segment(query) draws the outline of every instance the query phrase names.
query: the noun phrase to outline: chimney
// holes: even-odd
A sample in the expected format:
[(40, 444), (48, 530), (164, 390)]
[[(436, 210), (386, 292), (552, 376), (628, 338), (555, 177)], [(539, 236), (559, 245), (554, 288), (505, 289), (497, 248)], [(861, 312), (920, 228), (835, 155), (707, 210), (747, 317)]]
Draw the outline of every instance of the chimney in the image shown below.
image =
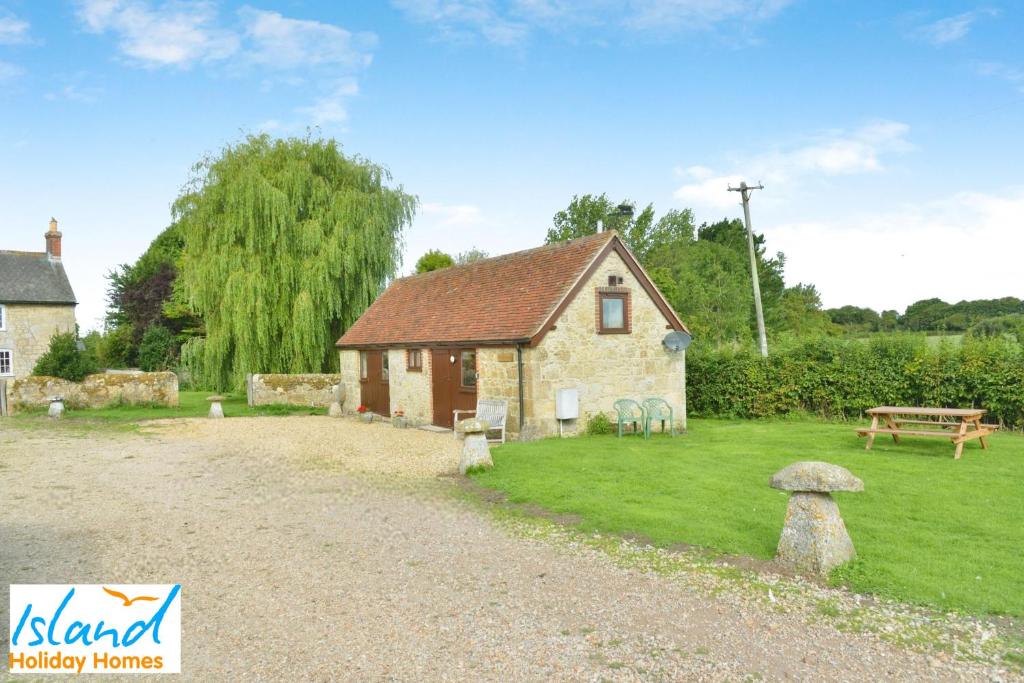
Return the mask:
[(62, 233), (57, 230), (58, 223), (55, 218), (51, 218), (49, 225), (49, 230), (45, 233), (46, 243), (46, 253), (51, 260), (57, 261), (61, 261), (61, 241)]

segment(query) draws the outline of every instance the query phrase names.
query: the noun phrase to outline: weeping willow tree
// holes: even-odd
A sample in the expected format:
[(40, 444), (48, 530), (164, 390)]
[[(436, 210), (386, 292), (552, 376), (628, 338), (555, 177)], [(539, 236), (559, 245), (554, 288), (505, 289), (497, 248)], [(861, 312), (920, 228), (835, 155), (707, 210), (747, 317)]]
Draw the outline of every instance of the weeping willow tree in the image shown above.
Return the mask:
[(204, 374), (221, 389), (241, 386), (246, 372), (335, 372), (338, 362), (333, 344), (378, 295), (399, 264), (402, 232), (414, 215), (417, 199), (392, 186), (389, 172), (361, 157), (345, 157), (335, 141), (310, 138), (279, 140), (261, 134), (226, 147), (219, 157), (199, 162), (172, 209), (186, 239), (180, 274), (182, 291), (190, 307), (204, 320), (207, 336), (202, 347)]

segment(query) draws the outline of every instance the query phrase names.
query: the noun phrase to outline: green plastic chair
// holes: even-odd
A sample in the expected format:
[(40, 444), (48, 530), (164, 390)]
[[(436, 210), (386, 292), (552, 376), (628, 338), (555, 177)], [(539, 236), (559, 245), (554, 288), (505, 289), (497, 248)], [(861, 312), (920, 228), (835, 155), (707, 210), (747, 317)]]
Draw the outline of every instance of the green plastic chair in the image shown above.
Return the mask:
[(660, 421), (662, 434), (665, 432), (665, 422), (668, 421), (669, 426), (670, 436), (675, 436), (673, 414), (671, 406), (664, 400), (660, 398), (648, 398), (642, 401), (642, 408), (645, 414), (644, 429), (645, 438), (649, 438), (651, 431), (651, 423), (655, 421)]
[(623, 426), (632, 422), (634, 434), (640, 434), (638, 424), (644, 424), (646, 415), (642, 406), (637, 402), (631, 399), (619, 399), (614, 402), (614, 408), (617, 414), (617, 419), (618, 437), (623, 437)]

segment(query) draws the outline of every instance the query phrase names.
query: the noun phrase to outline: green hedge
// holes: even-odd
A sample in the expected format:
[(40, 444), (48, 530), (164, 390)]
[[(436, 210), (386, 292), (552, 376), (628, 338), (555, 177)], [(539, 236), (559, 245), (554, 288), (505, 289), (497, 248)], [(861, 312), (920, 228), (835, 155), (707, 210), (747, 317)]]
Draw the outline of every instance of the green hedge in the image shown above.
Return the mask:
[(930, 348), (923, 338), (899, 335), (877, 337), (867, 340), (817, 339), (774, 350), (767, 360), (752, 352), (692, 352), (687, 359), (688, 405), (691, 414), (751, 418), (806, 412), (829, 418), (858, 418), (866, 408), (881, 405), (897, 405), (986, 408), (990, 413), (985, 420), (1013, 428), (1024, 428), (1024, 351), (1019, 343), (1005, 338), (968, 339), (961, 345), (941, 344)]

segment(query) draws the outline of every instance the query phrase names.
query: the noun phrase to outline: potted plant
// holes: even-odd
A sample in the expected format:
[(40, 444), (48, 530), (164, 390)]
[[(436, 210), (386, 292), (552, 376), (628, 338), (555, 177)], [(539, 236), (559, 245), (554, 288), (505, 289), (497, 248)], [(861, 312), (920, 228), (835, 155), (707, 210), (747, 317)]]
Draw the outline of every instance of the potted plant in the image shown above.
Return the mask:
[(393, 414), (392, 421), (392, 425), (396, 428), (400, 428), (404, 429), (408, 426), (407, 417), (406, 419), (403, 409), (398, 409)]
[(370, 423), (372, 422), (374, 416), (372, 412), (364, 405), (358, 405), (357, 411), (360, 415), (363, 422)]

